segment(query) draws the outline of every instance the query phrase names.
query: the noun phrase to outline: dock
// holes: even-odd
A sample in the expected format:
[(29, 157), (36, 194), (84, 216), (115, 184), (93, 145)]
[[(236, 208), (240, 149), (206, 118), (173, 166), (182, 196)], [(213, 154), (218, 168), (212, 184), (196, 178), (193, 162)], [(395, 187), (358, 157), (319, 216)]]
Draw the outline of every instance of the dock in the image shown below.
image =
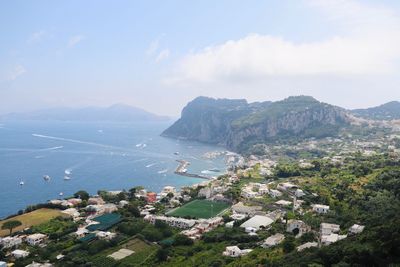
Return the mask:
[(196, 174), (189, 173), (187, 172), (187, 168), (190, 164), (191, 163), (185, 160), (175, 160), (180, 163), (179, 164), (174, 173), (178, 175), (189, 177), (204, 179), (208, 180), (212, 180), (214, 178), (210, 177)]

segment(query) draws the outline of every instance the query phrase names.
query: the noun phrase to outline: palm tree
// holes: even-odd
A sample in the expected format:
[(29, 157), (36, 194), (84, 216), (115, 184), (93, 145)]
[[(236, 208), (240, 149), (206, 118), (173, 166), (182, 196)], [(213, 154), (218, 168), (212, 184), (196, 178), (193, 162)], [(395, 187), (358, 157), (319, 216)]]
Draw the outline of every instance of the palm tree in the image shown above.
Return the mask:
[(12, 234), (12, 230), (17, 227), (22, 225), (23, 224), (19, 221), (17, 220), (9, 220), (11, 221), (6, 221), (1, 227), (2, 230), (9, 229), (10, 231), (10, 235)]

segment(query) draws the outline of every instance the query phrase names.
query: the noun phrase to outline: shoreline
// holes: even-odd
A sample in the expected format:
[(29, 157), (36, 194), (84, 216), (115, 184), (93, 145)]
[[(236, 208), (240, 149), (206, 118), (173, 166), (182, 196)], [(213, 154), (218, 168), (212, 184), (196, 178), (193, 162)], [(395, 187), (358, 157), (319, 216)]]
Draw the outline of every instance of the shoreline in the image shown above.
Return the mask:
[(206, 176), (197, 174), (189, 173), (188, 173), (186, 169), (189, 164), (190, 166), (190, 162), (185, 160), (175, 160), (180, 163), (179, 164), (176, 169), (174, 173), (178, 175), (187, 177), (203, 179), (208, 180), (213, 180), (213, 178), (211, 177)]

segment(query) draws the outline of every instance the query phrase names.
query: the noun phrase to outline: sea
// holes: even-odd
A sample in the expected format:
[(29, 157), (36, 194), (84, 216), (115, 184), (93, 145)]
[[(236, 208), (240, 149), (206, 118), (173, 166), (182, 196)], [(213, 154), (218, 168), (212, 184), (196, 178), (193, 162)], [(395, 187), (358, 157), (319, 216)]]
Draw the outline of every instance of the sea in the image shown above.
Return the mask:
[[(143, 186), (149, 190), (159, 192), (164, 186), (169, 185), (179, 188), (188, 185), (203, 182), (203, 179), (181, 176), (173, 173), (178, 165), (177, 159), (189, 160), (188, 173), (216, 176), (226, 171), (225, 157), (221, 155), (215, 158), (204, 157), (204, 153), (224, 151), (223, 148), (200, 143), (161, 137), (160, 135), (172, 122), (113, 123), (107, 122), (71, 122), (49, 121), (8, 121), (0, 123), (0, 218), (14, 214), (28, 205), (43, 203), (49, 200), (58, 198), (72, 196), (77, 190), (85, 190), (92, 194), (96, 194), (98, 190), (127, 190), (135, 186)], [(44, 179), (45, 174), (49, 176), (49, 181)]]

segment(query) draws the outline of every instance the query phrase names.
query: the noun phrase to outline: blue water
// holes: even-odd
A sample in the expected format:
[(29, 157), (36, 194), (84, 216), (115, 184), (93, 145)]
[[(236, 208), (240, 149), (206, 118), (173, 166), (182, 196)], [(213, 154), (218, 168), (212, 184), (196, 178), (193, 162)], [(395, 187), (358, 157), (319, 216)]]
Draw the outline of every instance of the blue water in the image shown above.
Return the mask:
[[(44, 202), (50, 199), (58, 198), (61, 191), (68, 196), (81, 189), (93, 194), (100, 190), (121, 190), (140, 185), (157, 192), (166, 185), (179, 187), (204, 181), (200, 179), (179, 176), (174, 174), (178, 159), (184, 159), (190, 161), (189, 172), (196, 173), (214, 168), (225, 170), (224, 157), (211, 160), (200, 157), (206, 152), (222, 150), (222, 148), (201, 144), (196, 142), (182, 141), (160, 137), (160, 133), (170, 125), (166, 122), (158, 123), (103, 123), (37, 122), (0, 122), (0, 218), (15, 213), (28, 205)], [(63, 180), (66, 170), (70, 171), (71, 180)], [(48, 182), (44, 181), (43, 175), (49, 175), (52, 179)], [(21, 180), (25, 183), (24, 187), (19, 185)], [(179, 156), (173, 153), (179, 151)]]

